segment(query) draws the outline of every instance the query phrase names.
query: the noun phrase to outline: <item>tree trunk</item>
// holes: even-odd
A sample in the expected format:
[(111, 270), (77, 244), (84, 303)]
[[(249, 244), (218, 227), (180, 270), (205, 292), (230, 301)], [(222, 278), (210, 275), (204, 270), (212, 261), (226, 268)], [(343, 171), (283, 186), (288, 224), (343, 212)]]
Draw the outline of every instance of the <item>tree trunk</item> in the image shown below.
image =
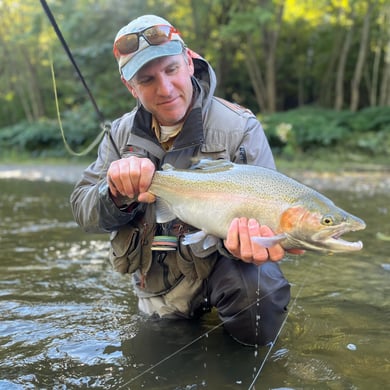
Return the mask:
[(354, 112), (357, 111), (359, 104), (359, 88), (364, 68), (368, 45), (368, 41), (370, 33), (370, 26), (373, 4), (369, 2), (367, 12), (365, 16), (362, 30), (360, 46), (354, 74), (351, 85), (351, 95), (350, 110)]
[(276, 53), (277, 45), (279, 34), (281, 28), (282, 20), (284, 9), (284, 1), (279, 7), (276, 18), (276, 22), (264, 35), (264, 39), (266, 40), (265, 45), (268, 49), (266, 53), (266, 80), (267, 102), (268, 102), (267, 109), (268, 112), (273, 113), (277, 110), (276, 89)]
[(382, 106), (390, 106), (390, 40), (387, 45), (387, 47), (386, 56), (383, 64), (382, 79), (380, 91), (379, 96), (379, 105)]
[[(249, 44), (246, 51), (247, 55), (247, 61), (245, 61), (247, 66), (248, 72), (254, 91), (255, 95), (259, 108), (259, 110), (263, 112), (267, 111), (266, 92), (266, 88), (264, 82), (263, 76), (261, 70), (261, 68), (255, 55), (253, 49), (253, 45)], [(248, 36), (248, 42), (251, 40)]]
[(384, 17), (385, 21), (384, 24), (385, 28), (384, 29), (384, 36), (387, 37), (387, 41), (384, 44), (384, 53), (385, 53), (384, 57), (382, 75), (381, 79), (381, 84), (379, 94), (379, 106), (390, 106), (390, 37), (390, 6), (385, 7)]
[(41, 117), (45, 115), (45, 111), (39, 83), (38, 79), (38, 75), (36, 69), (29, 59), (28, 55), (26, 50), (23, 55), (28, 72), (27, 74), (27, 78), (29, 81), (27, 84), (27, 89), (30, 100), (30, 104), (32, 111), (34, 120), (38, 120)]
[(18, 96), (19, 100), (24, 112), (25, 117), (29, 123), (33, 122), (34, 118), (31, 107), (29, 103), (30, 103), (29, 99), (27, 98), (27, 94), (25, 90), (23, 87), (22, 83), (16, 82), (12, 82), (12, 87), (15, 92), (15, 95)]
[[(327, 64), (327, 67), (321, 80), (318, 98), (319, 104), (324, 106), (329, 107), (334, 105), (334, 98), (335, 94), (334, 81), (334, 75), (337, 65), (336, 65), (340, 55), (340, 49), (342, 37), (342, 33), (336, 33), (333, 38), (332, 49), (330, 59)], [(300, 105), (304, 104), (303, 101)], [(301, 71), (302, 74), (305, 71)]]
[(344, 103), (344, 78), (347, 59), (352, 40), (353, 32), (353, 25), (348, 31), (347, 31), (340, 55), (338, 64), (337, 68), (335, 90), (335, 104), (334, 106), (335, 110), (342, 110)]
[(372, 75), (371, 84), (371, 88), (368, 90), (370, 91), (369, 98), (370, 102), (370, 106), (376, 106), (377, 104), (378, 91), (379, 71), (379, 67), (381, 59), (382, 50), (382, 46), (380, 41), (375, 49), (375, 53), (374, 58)]

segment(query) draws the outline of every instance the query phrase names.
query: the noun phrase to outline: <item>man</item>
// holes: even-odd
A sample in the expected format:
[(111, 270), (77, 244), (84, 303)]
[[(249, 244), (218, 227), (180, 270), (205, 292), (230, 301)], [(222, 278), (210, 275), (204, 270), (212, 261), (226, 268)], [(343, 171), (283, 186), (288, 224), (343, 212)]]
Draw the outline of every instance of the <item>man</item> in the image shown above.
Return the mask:
[(238, 218), (232, 221), (227, 238), (205, 251), (200, 244), (182, 245), (181, 240), (184, 234), (194, 229), (178, 220), (165, 224), (155, 223), (155, 197), (148, 192), (155, 170), (167, 162), (178, 168), (190, 168), (194, 161), (201, 158), (230, 160), (239, 163), (257, 165), (274, 168), (274, 161), (261, 125), (250, 111), (212, 95), (217, 84), (214, 71), (204, 59), (186, 47), (178, 31), (165, 19), (152, 15), (144, 15), (132, 21), (118, 32), (114, 44), (114, 51), (123, 83), (137, 100), (137, 107), (113, 122), (110, 136), (104, 139), (99, 148), (97, 160), (84, 171), (71, 196), (71, 204), (76, 221), (88, 232), (111, 232), (110, 260), (115, 270), (131, 274), (140, 309), (143, 313), (160, 318), (194, 318), (216, 306), (227, 333), (243, 344), (260, 345), (272, 342), (282, 323), (290, 297), (289, 284), (284, 278), (276, 262), (284, 257), (284, 250), (279, 246), (267, 249), (253, 243), (249, 237), (274, 235), (269, 228), (252, 219)]

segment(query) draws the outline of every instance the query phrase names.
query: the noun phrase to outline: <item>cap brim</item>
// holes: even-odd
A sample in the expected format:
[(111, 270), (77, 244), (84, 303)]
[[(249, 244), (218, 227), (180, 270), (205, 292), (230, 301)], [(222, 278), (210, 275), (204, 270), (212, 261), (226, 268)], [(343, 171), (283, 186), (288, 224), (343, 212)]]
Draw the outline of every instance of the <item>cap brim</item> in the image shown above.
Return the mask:
[(149, 62), (155, 59), (166, 56), (175, 55), (181, 54), (183, 50), (183, 44), (179, 41), (170, 41), (164, 44), (153, 46), (149, 46), (133, 56), (128, 63), (124, 65), (121, 69), (122, 75), (127, 81), (131, 80), (140, 69)]

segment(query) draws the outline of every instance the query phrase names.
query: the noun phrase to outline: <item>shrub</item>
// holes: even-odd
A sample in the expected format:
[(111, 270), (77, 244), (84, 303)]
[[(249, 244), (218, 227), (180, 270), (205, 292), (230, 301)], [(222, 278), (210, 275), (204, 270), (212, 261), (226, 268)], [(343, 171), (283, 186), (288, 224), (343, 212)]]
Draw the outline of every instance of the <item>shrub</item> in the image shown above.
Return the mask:
[(348, 147), (351, 152), (356, 151), (370, 154), (375, 153), (390, 155), (389, 135), (390, 125), (390, 111), (388, 107), (381, 108), (377, 107), (365, 109), (356, 113), (345, 111), (337, 111), (308, 107), (293, 110), (260, 117), (271, 146), (276, 154), (289, 157), (298, 153), (329, 147), (339, 148)]
[[(26, 153), (32, 156), (67, 156), (69, 155), (64, 146), (59, 124), (57, 120), (42, 118), (41, 120), (31, 123), (23, 122), (1, 129), (0, 134), (0, 143), (6, 151), (11, 149), (21, 153)], [(63, 114), (62, 119), (62, 124), (64, 131), (66, 141), (73, 150), (79, 151), (85, 148), (97, 137), (100, 132), (98, 121), (93, 116), (85, 107), (78, 110), (68, 111)]]
[[(390, 111), (388, 107), (367, 108), (356, 113), (352, 113), (348, 111), (336, 111), (311, 107), (305, 107), (297, 109), (270, 115), (259, 116), (274, 153), (282, 157), (291, 158), (302, 152), (310, 152), (332, 148), (336, 151), (347, 150), (351, 153), (362, 153), (370, 156), (377, 155), (390, 156)], [(4, 155), (3, 150), (14, 151), (32, 156), (65, 157), (69, 155), (63, 143), (59, 125), (56, 120), (43, 118), (35, 123), (22, 122), (16, 125), (0, 129), (0, 144), (2, 148), (1, 154)], [(62, 122), (66, 140), (72, 149), (78, 152), (84, 150), (101, 132), (98, 119), (89, 105), (85, 105), (73, 110), (64, 112), (62, 116)]]

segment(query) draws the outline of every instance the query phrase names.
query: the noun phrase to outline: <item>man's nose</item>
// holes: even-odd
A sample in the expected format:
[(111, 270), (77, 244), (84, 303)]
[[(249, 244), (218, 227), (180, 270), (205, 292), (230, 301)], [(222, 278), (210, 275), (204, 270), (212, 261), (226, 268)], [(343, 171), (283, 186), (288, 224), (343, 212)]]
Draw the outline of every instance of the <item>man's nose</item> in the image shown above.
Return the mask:
[(167, 76), (164, 75), (160, 77), (158, 81), (158, 94), (165, 96), (170, 95), (171, 93), (172, 88), (172, 84), (170, 80)]

